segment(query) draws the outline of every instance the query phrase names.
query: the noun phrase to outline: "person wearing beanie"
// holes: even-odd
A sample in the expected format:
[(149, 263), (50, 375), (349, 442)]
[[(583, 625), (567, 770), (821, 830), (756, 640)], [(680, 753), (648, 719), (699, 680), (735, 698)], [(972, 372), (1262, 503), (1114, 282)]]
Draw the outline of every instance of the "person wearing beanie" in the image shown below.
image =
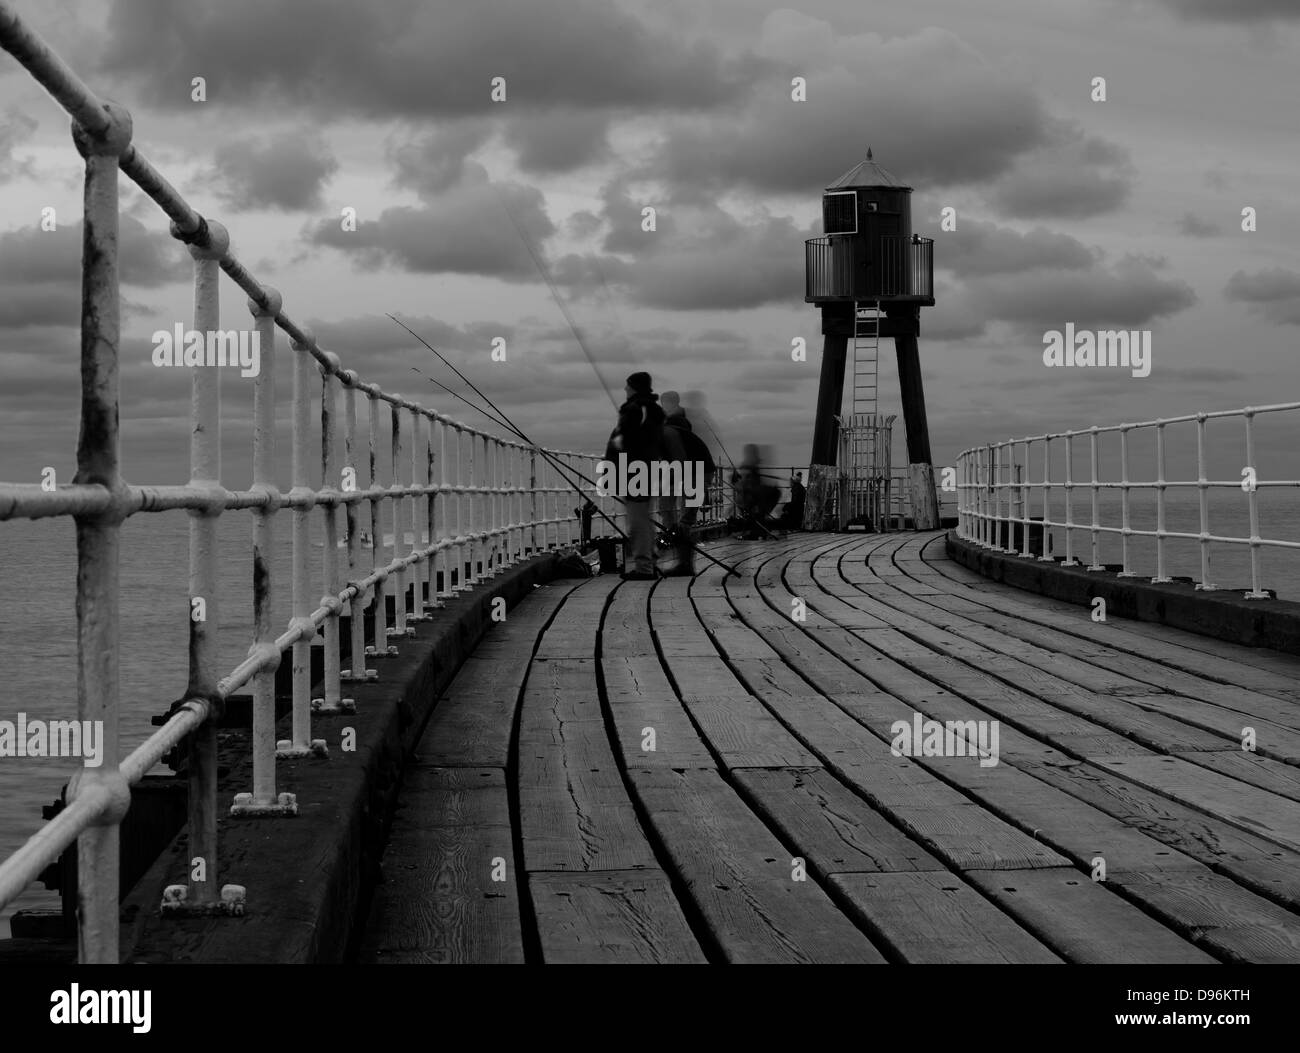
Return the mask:
[[(626, 402), (619, 407), (617, 424), (610, 437), (605, 459), (616, 462), (620, 453), (625, 454), (630, 472), (634, 462), (647, 462), (642, 471), (649, 472), (649, 462), (664, 459), (663, 427), (665, 415), (653, 390), (651, 376), (645, 372), (635, 372), (628, 377), (625, 386)], [(630, 551), (623, 577), (628, 580), (652, 580), (656, 579), (654, 537), (651, 499), (647, 497), (625, 497), (623, 501), (627, 519)]]

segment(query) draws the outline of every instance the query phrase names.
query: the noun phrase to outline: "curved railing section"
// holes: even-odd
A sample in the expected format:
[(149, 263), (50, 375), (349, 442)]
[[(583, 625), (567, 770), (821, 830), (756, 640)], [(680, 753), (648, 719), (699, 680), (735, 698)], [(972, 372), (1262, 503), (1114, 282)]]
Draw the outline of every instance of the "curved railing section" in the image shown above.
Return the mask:
[[(1102, 571), (1100, 543), (1105, 534), (1120, 538), (1121, 576), (1135, 577), (1131, 539), (1155, 539), (1155, 582), (1169, 582), (1167, 546), (1170, 540), (1193, 541), (1199, 546), (1200, 576), (1196, 589), (1215, 590), (1210, 569), (1213, 546), (1248, 548), (1251, 588), (1243, 594), (1252, 600), (1270, 597), (1261, 584), (1261, 554), (1264, 549), (1300, 551), (1300, 541), (1260, 536), (1260, 491), (1300, 487), (1300, 480), (1259, 478), (1256, 469), (1257, 419), (1300, 410), (1298, 402), (1180, 416), (1015, 439), (967, 449), (958, 456), (955, 484), (958, 496), (958, 536), (992, 550), (1051, 560), (1044, 542), (1031, 547), (1034, 534), (1055, 527), (1065, 531), (1064, 566), (1079, 566), (1072, 535), (1079, 530), (1090, 536), (1088, 571)], [(1209, 479), (1207, 422), (1240, 420), (1243, 460), (1238, 478)], [(1169, 478), (1167, 428), (1179, 424), (1196, 426), (1196, 478)], [(1224, 533), (1212, 529), (1210, 494), (1237, 495), (1245, 508), (1233, 517), (1247, 523), (1248, 535)], [(1169, 529), (1170, 491), (1197, 493), (1196, 530)], [(1135, 435), (1154, 436), (1154, 479), (1133, 478), (1130, 450)], [(1155, 493), (1155, 524), (1149, 528), (1134, 527), (1131, 500), (1134, 491)], [(1103, 437), (1118, 435), (1118, 478), (1105, 478), (1098, 447)], [(1119, 493), (1119, 523), (1102, 523), (1102, 495)], [(1076, 490), (1087, 493), (1087, 519), (1075, 519)], [(1088, 466), (1081, 477), (1075, 474), (1076, 460), (1081, 445), (1087, 446)], [(1218, 523), (1232, 513), (1220, 503), (1214, 511)], [(1054, 463), (1054, 442), (1060, 451), (1063, 471)], [(1065, 518), (1052, 518), (1060, 510)]]
[[(196, 212), (131, 143), (131, 115), (98, 97), (0, 0), (0, 42), (73, 117), (73, 140), (85, 161), (80, 437), (76, 480), (48, 492), (39, 485), (0, 483), (0, 520), (73, 516), (77, 530), (78, 718), (103, 724), (103, 763), (76, 772), (65, 808), (0, 866), (0, 908), (14, 899), (75, 840), (79, 840), (79, 952), (82, 962), (114, 962), (118, 956), (119, 824), (130, 803), (130, 787), (182, 741), (188, 740), (189, 856), (202, 859), (185, 888), (173, 887), (163, 907), (181, 912), (242, 912), (242, 889), (218, 884), (216, 719), (229, 695), (251, 682), (254, 699), (253, 786), (230, 805), (234, 815), (293, 814), (294, 795), (277, 793), (275, 761), (323, 750), (311, 732), (312, 712), (349, 712), (341, 684), (378, 675), (359, 658), (382, 658), (444, 599), (538, 552), (575, 543), (581, 492), (613, 523), (615, 499), (595, 493), (596, 455), (531, 446), (491, 435), (364, 381), (284, 311), (280, 293), (257, 280), (232, 252), (226, 229)], [(195, 265), (194, 332), (219, 333), (219, 272), (246, 293), (260, 359), (255, 376), (251, 490), (233, 491), (222, 485), (220, 369), (192, 369), (191, 478), (187, 485), (137, 486), (123, 481), (119, 461), (118, 171), (127, 175), (171, 218), (171, 235), (187, 245)], [(128, 756), (119, 756), (119, 552), (121, 523), (132, 515), (175, 509), (190, 511), (190, 685), (164, 725)], [(246, 660), (224, 675), (218, 668), (218, 518), (236, 508), (253, 510), (254, 639)], [(275, 329), (288, 334), (292, 349), (292, 488), (284, 494), (273, 480), (277, 394), (274, 383)], [(277, 511), (292, 510), (292, 617), (284, 631), (275, 631), (270, 588)], [(292, 740), (275, 742), (275, 672), (287, 650), (293, 663)], [(374, 610), (369, 640), (362, 616), (351, 617), (352, 670), (340, 669), (340, 616), (346, 608)], [(324, 697), (312, 700), (309, 645), (322, 629), (324, 640)], [(324, 522), (321, 567), (312, 575), (310, 519), (314, 512)], [(339, 509), (346, 518), (346, 582), (340, 568)], [(394, 596), (395, 625), (387, 626), (386, 597)], [(207, 347), (225, 365), (230, 346)], [(367, 557), (361, 536), (367, 525), (374, 543)], [(358, 403), (366, 406), (364, 432), (358, 423)], [(343, 463), (335, 450), (341, 423)]]

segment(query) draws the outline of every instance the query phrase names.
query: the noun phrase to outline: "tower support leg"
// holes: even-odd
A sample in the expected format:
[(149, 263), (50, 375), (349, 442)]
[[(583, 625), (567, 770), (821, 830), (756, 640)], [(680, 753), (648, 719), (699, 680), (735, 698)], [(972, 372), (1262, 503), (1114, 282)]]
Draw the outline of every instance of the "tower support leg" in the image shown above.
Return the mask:
[(825, 333), (815, 422), (811, 464), (833, 465), (837, 463), (838, 444), (835, 418), (841, 411), (843, 396), (848, 337), (842, 334)]
[(914, 335), (897, 335), (895, 341), (909, 463), (909, 482), (915, 529), (921, 530), (936, 529), (939, 525), (938, 501), (935, 487), (917, 339)]

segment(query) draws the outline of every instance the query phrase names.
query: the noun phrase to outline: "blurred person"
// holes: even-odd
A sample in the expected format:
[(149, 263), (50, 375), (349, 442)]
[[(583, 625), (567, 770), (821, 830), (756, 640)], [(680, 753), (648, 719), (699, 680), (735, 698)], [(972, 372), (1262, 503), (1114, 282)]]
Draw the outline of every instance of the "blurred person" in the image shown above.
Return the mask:
[[(618, 408), (618, 421), (610, 436), (605, 453), (606, 460), (617, 462), (620, 453), (625, 454), (630, 472), (634, 463), (641, 462), (641, 470), (649, 473), (650, 463), (664, 458), (664, 412), (653, 389), (651, 376), (645, 372), (635, 372), (628, 377), (625, 386), (626, 401)], [(650, 498), (623, 495), (628, 525), (629, 550), (623, 575), (624, 580), (655, 580), (655, 541)]]

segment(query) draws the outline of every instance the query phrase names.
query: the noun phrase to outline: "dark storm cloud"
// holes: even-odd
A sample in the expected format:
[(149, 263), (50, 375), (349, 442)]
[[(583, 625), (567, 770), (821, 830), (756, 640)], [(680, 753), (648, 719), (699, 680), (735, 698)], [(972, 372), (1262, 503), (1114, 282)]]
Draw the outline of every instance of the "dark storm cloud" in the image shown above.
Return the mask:
[[(1017, 156), (1047, 142), (1048, 117), (1031, 89), (999, 70), (953, 34), (933, 27), (902, 38), (836, 36), (829, 25), (788, 10), (768, 16), (763, 53), (780, 68), (756, 85), (742, 111), (724, 120), (711, 117), (681, 117), (669, 120), (664, 140), (647, 166), (647, 174), (667, 181), (678, 192), (696, 193), (730, 187), (776, 192), (805, 192), (824, 185), (861, 160), (869, 143), (878, 162), (905, 182), (953, 185), (979, 183), (1008, 171)], [(807, 102), (791, 100), (791, 77), (807, 77)]]
[(1187, 236), (1200, 238), (1217, 236), (1223, 232), (1221, 227), (1217, 224), (1206, 220), (1188, 211), (1180, 219), (1178, 223), (1179, 232)]
[(1300, 273), (1280, 268), (1273, 268), (1250, 274), (1240, 271), (1235, 272), (1226, 284), (1224, 294), (1227, 300), (1245, 303), (1258, 314), (1277, 324), (1300, 325)]
[(603, 159), (610, 153), (606, 137), (606, 122), (587, 109), (565, 108), (541, 112), (528, 112), (513, 116), (505, 122), (504, 141), (516, 151), (518, 166), (525, 172), (541, 174), (563, 173)]
[[(81, 307), (81, 271), (82, 225), (80, 220), (44, 232), (38, 225), (0, 233), (0, 329), (36, 326), (78, 326)], [(188, 256), (169, 235), (151, 232), (138, 220), (124, 213), (119, 220), (119, 271), (122, 284), (149, 287), (188, 280), (193, 270)], [(123, 302), (124, 317), (140, 308), (128, 302)]]
[[(168, 108), (190, 109), (190, 79), (198, 74), (208, 78), (208, 107), (269, 100), (326, 114), (420, 117), (480, 113), (503, 107), (709, 107), (735, 97), (762, 65), (748, 58), (732, 61), (710, 42), (679, 40), (649, 27), (633, 15), (601, 0), (477, 0), (471, 7), (457, 0), (389, 0), (360, 9), (354, 0), (285, 0), (272, 6), (261, 0), (117, 0), (110, 13), (100, 68), (141, 84), (147, 101)], [(507, 102), (490, 101), (490, 80), (498, 75), (507, 78)]]
[(1274, 19), (1291, 19), (1300, 18), (1300, 7), (1292, 0), (1158, 0), (1160, 5), (1189, 19), (1247, 22)]
[(1073, 237), (1038, 226), (1024, 233), (992, 223), (958, 218), (956, 230), (937, 234), (935, 265), (962, 275), (1012, 273), (1042, 268), (1086, 269), (1094, 266), (1095, 253)]
[(219, 196), (237, 211), (264, 209), (291, 211), (319, 208), (322, 190), (339, 166), (328, 146), (317, 133), (296, 132), (276, 135), (260, 141), (239, 140), (221, 145), (214, 153), (214, 165), (207, 178), (215, 181)]
[(424, 199), (443, 192), (469, 178), (480, 183), (487, 178), (482, 166), (468, 162), (467, 157), (487, 142), (491, 132), (489, 124), (477, 118), (451, 122), (433, 131), (396, 146), (390, 152), (390, 160), (394, 167), (395, 185), (412, 189)]
[(30, 176), (33, 170), (30, 160), (18, 160), (14, 155), (14, 148), (30, 137), (37, 127), (37, 121), (16, 109), (10, 108), (0, 115), (0, 180), (6, 180), (18, 176)]
[(1137, 172), (1123, 149), (1098, 138), (1084, 135), (1076, 123), (1055, 121), (1051, 124), (1048, 140), (1043, 146), (1018, 161), (1015, 168), (997, 181), (992, 190), (991, 200), (1003, 214), (1020, 218), (1076, 219), (1093, 217), (1120, 209), (1128, 199)]
[(550, 273), (557, 286), (565, 288), (573, 299), (592, 299), (601, 300), (607, 297), (609, 286), (626, 282), (636, 269), (617, 256), (571, 253), (547, 264)]
[(675, 310), (742, 309), (773, 303), (801, 303), (804, 283), (803, 241), (818, 231), (799, 228), (787, 217), (764, 217), (743, 224), (721, 210), (713, 210), (682, 224), (681, 233), (654, 241), (643, 257), (628, 265), (622, 279), (630, 299), (637, 305)]
[[(664, 201), (644, 199), (634, 200), (620, 182), (612, 182), (602, 189), (602, 215), (609, 228), (602, 246), (606, 252), (637, 254), (652, 250), (677, 231), (677, 221), (674, 212)], [(646, 206), (655, 208), (655, 230), (650, 232), (643, 229), (643, 210)]]
[[(60, 223), (56, 230), (44, 231), (35, 225), (0, 234), (0, 282), (36, 284), (69, 280), (75, 287), (79, 284), (82, 241), (82, 225), (79, 219), (72, 223)], [(160, 233), (127, 214), (119, 220), (119, 269), (122, 283), (150, 287), (187, 279), (189, 258), (179, 244), (166, 233)]]
[(333, 247), (351, 255), (355, 266), (368, 268), (390, 266), (416, 273), (463, 273), (519, 281), (534, 279), (538, 272), (525, 244), (511, 222), (503, 198), (535, 245), (555, 232), (539, 190), (511, 184), (495, 184), (485, 181), (457, 185), (420, 207), (401, 206), (384, 210), (376, 220), (359, 215), (356, 231), (343, 230), (340, 222), (332, 218), (316, 225), (308, 232), (309, 243)]
[(1077, 327), (1105, 329), (1143, 327), (1158, 318), (1176, 313), (1196, 303), (1196, 294), (1186, 282), (1161, 276), (1158, 262), (1143, 258), (1127, 257), (1112, 266), (1084, 272), (1076, 270), (1044, 270), (1012, 275), (1000, 275), (972, 280), (967, 284), (970, 297), (984, 306), (986, 317), (1013, 323), (1031, 331), (1035, 329), (1058, 329), (1072, 321)]

